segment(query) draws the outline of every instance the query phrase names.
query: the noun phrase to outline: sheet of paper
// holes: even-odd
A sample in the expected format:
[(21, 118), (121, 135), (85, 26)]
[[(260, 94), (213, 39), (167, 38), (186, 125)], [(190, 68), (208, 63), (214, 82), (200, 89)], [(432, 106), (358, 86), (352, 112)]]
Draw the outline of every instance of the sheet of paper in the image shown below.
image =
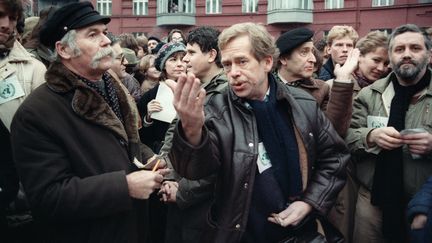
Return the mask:
[(2, 104), (7, 102), (11, 100), (19, 98), (25, 95), (24, 91), (15, 75), (13, 75), (4, 80), (0, 80), (0, 104)]
[(386, 127), (388, 123), (388, 117), (374, 116), (369, 116), (371, 115), (367, 116), (367, 127), (370, 128), (377, 128)]
[(159, 102), (162, 107), (162, 111), (153, 113), (151, 114), (151, 118), (154, 119), (166, 122), (171, 123), (176, 116), (176, 112), (174, 107), (173, 104), (173, 98), (174, 98), (172, 90), (163, 82), (160, 82), (158, 89), (157, 94), (155, 99)]

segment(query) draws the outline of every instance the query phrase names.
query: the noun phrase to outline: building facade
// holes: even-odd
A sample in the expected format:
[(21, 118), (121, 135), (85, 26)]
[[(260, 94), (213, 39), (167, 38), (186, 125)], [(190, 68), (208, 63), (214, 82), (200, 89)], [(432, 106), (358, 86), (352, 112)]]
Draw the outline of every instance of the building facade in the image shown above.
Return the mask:
[[(126, 33), (144, 34), (148, 36), (165, 37), (170, 30), (174, 28), (180, 29), (186, 33), (191, 29), (197, 26), (210, 25), (222, 30), (236, 23), (245, 22), (254, 22), (264, 24), (272, 35), (276, 37), (282, 33), (296, 27), (308, 27), (316, 32), (315, 39), (321, 39), (333, 25), (352, 25), (362, 36), (372, 30), (381, 29), (390, 33), (392, 29), (403, 24), (412, 23), (424, 28), (432, 27), (432, 0), (114, 0), (90, 0), (101, 14), (109, 15), (112, 19), (109, 25), (109, 30), (115, 34)], [(53, 1), (39, 0), (39, 6)]]

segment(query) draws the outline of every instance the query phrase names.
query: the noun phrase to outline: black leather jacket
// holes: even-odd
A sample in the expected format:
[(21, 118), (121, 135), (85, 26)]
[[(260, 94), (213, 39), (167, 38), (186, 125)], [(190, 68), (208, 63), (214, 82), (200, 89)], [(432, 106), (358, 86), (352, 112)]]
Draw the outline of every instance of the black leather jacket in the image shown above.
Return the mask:
[[(202, 143), (198, 146), (192, 146), (185, 141), (181, 129), (182, 124), (178, 123), (174, 136), (172, 149), (169, 155), (172, 163), (177, 172), (184, 177), (192, 179), (198, 179), (214, 173), (218, 175), (213, 205), (207, 217), (212, 230), (204, 235), (209, 238), (204, 242), (239, 242), (246, 228), (254, 181), (257, 166), (258, 146), (259, 140), (256, 122), (253, 111), (247, 108), (242, 99), (236, 96), (230, 89), (223, 93), (214, 95), (205, 108), (206, 119), (203, 134)], [(335, 202), (338, 193), (342, 188), (345, 182), (346, 163), (349, 159), (349, 154), (343, 140), (338, 135), (313, 98), (303, 90), (286, 86), (277, 81), (277, 100), (290, 110), (295, 126), (297, 141), (299, 145), (300, 161), (305, 164), (302, 174), (305, 187), (304, 192), (300, 200), (307, 202), (320, 214), (325, 215)]]

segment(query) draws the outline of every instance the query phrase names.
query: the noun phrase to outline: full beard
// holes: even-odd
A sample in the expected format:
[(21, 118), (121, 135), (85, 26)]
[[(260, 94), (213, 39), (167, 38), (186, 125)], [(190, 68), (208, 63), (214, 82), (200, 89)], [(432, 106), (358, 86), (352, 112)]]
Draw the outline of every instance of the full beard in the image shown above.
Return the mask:
[(13, 32), (11, 32), (9, 37), (5, 42), (1, 43), (0, 44), (0, 50), (8, 50), (12, 49), (12, 48), (14, 45), (14, 43), (16, 39), (16, 34)]
[(395, 72), (397, 76), (403, 80), (407, 81), (411, 80), (415, 80), (421, 72), (428, 64), (428, 57), (426, 54), (419, 62), (415, 61), (411, 59), (409, 59), (409, 63), (413, 65), (412, 66), (402, 67), (402, 65), (407, 64), (407, 59), (405, 59), (397, 63), (395, 64), (397, 65), (392, 65)]

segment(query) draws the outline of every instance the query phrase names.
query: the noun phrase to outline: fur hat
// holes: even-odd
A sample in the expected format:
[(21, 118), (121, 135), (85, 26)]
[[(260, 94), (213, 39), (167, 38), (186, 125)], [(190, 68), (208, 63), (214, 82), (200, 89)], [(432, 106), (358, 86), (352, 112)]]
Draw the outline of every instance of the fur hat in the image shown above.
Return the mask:
[(158, 52), (157, 56), (155, 60), (155, 66), (158, 71), (162, 71), (163, 70), (165, 66), (165, 62), (167, 61), (170, 56), (177, 52), (186, 52), (186, 48), (184, 44), (180, 42), (171, 42), (162, 46)]
[(65, 5), (55, 11), (52, 15), (48, 17), (47, 21), (42, 27), (40, 34), (40, 42), (48, 47), (54, 47), (55, 43), (63, 38), (64, 35), (69, 31), (73, 29), (77, 29), (86, 27), (98, 22), (103, 22), (101, 23), (107, 24), (110, 22), (110, 18), (105, 16), (101, 16), (94, 8), (90, 2), (84, 1), (86, 2), (76, 2)]

